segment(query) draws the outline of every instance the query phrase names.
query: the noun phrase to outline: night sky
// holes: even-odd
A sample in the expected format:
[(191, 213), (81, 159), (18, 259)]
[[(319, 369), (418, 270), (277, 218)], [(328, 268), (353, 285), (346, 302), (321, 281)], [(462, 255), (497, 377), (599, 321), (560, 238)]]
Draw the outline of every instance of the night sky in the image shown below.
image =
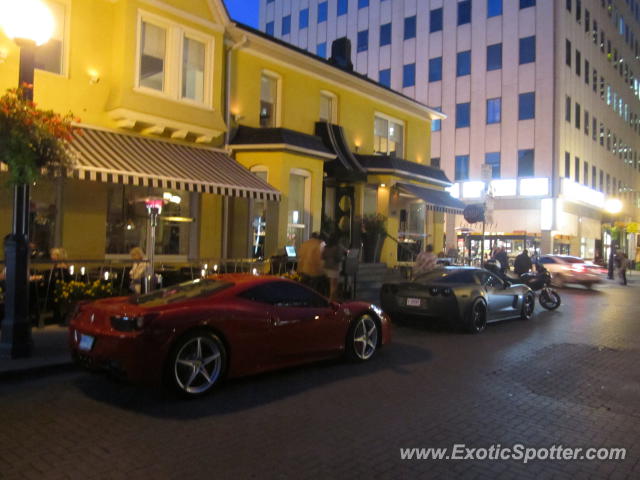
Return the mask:
[(259, 13), (259, 0), (225, 0), (225, 3), (230, 15), (233, 19), (251, 26), (258, 29)]

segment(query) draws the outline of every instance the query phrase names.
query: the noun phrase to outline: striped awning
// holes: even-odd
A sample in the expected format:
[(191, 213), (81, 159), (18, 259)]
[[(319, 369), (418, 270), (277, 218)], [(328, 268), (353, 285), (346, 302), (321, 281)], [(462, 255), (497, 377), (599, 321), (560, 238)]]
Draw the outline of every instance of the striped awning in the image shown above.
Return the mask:
[(459, 200), (451, 196), (449, 192), (437, 190), (431, 188), (427, 188), (412, 184), (400, 183), (395, 184), (399, 189), (408, 194), (416, 197), (424, 201), (427, 209), (434, 211), (456, 214), (460, 214), (463, 212), (465, 205)]
[[(74, 165), (67, 176), (79, 179), (123, 184), (210, 193), (229, 196), (271, 200), (280, 200), (280, 192), (249, 171), (222, 151), (205, 147), (180, 144), (169, 141), (90, 128), (82, 128), (70, 144)], [(6, 170), (6, 165), (1, 164), (0, 169)]]

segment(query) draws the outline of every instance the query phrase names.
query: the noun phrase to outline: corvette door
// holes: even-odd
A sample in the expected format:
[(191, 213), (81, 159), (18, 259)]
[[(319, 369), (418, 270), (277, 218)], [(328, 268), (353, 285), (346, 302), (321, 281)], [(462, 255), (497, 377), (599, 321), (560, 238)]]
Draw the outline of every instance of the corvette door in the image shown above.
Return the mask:
[(489, 320), (506, 318), (514, 315), (517, 305), (517, 300), (518, 296), (514, 294), (512, 290), (503, 280), (492, 274), (489, 274), (485, 282), (484, 286), (487, 292), (488, 302)]

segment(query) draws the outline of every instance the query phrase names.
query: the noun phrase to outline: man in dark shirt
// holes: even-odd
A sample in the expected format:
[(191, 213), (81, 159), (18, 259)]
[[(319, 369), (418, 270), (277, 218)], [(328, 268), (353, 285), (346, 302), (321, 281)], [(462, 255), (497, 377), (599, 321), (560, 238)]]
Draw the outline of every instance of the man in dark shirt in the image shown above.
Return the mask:
[(522, 253), (517, 256), (514, 263), (514, 269), (515, 273), (519, 276), (525, 273), (530, 271), (532, 267), (532, 262), (528, 254), (528, 252), (525, 248)]

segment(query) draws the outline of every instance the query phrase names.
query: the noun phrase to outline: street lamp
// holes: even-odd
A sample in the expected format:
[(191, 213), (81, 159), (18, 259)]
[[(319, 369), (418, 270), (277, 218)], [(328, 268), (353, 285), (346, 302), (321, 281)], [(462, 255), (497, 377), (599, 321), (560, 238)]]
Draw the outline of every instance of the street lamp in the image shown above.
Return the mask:
[[(5, 313), (0, 340), (0, 357), (9, 358), (29, 357), (31, 353), (32, 345), (30, 321), (28, 312), (29, 304), (29, 185), (22, 184), (14, 186), (13, 218), (12, 233), (4, 239), (4, 250), (6, 269)], [(0, 0), (0, 26), (7, 36), (13, 40), (20, 49), (19, 86), (28, 86), (23, 89), (24, 100), (33, 100), (33, 87), (36, 47), (47, 42), (54, 32), (54, 20), (51, 11), (41, 0)]]
[[(606, 200), (604, 207), (605, 212), (608, 214), (612, 228), (614, 226), (614, 222), (615, 218), (623, 209), (623, 204), (619, 199), (615, 198), (611, 198)], [(613, 239), (613, 235), (611, 235), (611, 239), (610, 250), (608, 256), (608, 279), (613, 279), (614, 269), (614, 261), (616, 245)], [(621, 241), (622, 237), (618, 240)]]

